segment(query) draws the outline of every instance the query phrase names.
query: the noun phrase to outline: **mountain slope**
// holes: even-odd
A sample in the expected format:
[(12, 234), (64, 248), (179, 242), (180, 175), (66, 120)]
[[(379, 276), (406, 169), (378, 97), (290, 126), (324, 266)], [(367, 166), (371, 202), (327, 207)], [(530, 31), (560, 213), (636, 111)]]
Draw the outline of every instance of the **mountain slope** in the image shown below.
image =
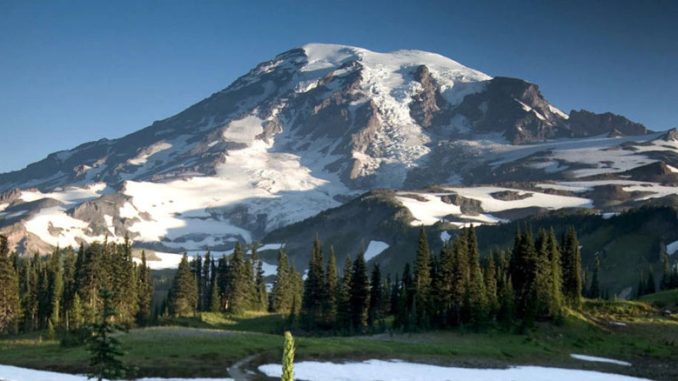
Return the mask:
[[(667, 169), (678, 168), (678, 141), (619, 116), (578, 111), (567, 115), (546, 101), (536, 85), (515, 78), (494, 78), (436, 54), (412, 50), (382, 53), (341, 45), (310, 44), (283, 53), (259, 65), (227, 87), (178, 114), (122, 138), (85, 143), (71, 150), (58, 152), (21, 170), (0, 175), (0, 231), (10, 236), (10, 244), (24, 252), (107, 238), (117, 241), (127, 234), (141, 246), (169, 252), (205, 250), (227, 252), (235, 241), (257, 240), (269, 232), (337, 206), (373, 188), (415, 189), (434, 184), (493, 184), (507, 182), (546, 181), (560, 187), (563, 180), (595, 180), (644, 181), (666, 193), (672, 191), (671, 174), (646, 176), (642, 167), (658, 162)], [(636, 167), (640, 173), (627, 174)]]

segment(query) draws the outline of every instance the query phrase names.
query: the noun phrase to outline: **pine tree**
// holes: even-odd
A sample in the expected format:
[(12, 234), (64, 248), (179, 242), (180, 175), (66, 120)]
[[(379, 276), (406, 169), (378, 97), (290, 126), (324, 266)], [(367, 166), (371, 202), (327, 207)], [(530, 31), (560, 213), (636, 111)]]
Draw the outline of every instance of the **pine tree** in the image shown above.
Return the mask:
[(278, 254), (278, 263), (272, 291), (270, 311), (277, 313), (290, 313), (293, 296), (292, 280), (287, 256), (285, 252), (281, 249)]
[(338, 288), (337, 269), (335, 252), (332, 246), (330, 249), (330, 255), (327, 264), (325, 274), (325, 283), (326, 295), (323, 315), (324, 315), (326, 324), (329, 326), (333, 326), (336, 322), (337, 316), (337, 298)]
[(68, 323), (69, 329), (74, 330), (78, 330), (83, 326), (84, 322), (83, 310), (81, 301), (79, 296), (76, 292), (73, 301), (68, 313)]
[(61, 310), (61, 303), (63, 295), (63, 278), (62, 271), (61, 254), (59, 248), (57, 247), (50, 257), (48, 274), (49, 284), (49, 320), (55, 329), (60, 324)]
[(99, 322), (93, 326), (92, 335), (88, 340), (88, 350), (90, 353), (90, 367), (93, 371), (87, 376), (90, 378), (95, 378), (100, 381), (105, 380), (113, 380), (124, 379), (127, 374), (127, 369), (124, 365), (121, 359), (123, 353), (120, 348), (120, 343), (114, 334), (120, 330), (120, 327), (113, 323), (112, 319), (116, 316), (116, 312), (113, 306), (112, 295), (110, 291), (103, 289), (100, 293), (100, 298), (104, 304)]
[(569, 305), (578, 309), (581, 305), (582, 280), (581, 259), (579, 244), (575, 229), (571, 226), (568, 230), (564, 239), (563, 248), (562, 266), (563, 270), (563, 294)]
[(236, 313), (241, 313), (252, 307), (251, 303), (254, 287), (254, 283), (252, 275), (251, 264), (245, 259), (240, 243), (236, 243), (233, 255), (229, 264), (229, 281), (227, 291), (227, 295), (228, 311)]
[(428, 240), (424, 229), (421, 229), (419, 235), (414, 278), (416, 294), (415, 293), (416, 321), (418, 327), (425, 328), (430, 325), (431, 297), (431, 265), (430, 252), (428, 244)]
[(320, 241), (317, 238), (313, 243), (313, 250), (310, 258), (307, 277), (304, 283), (304, 292), (302, 302), (302, 322), (306, 330), (315, 330), (323, 321), (323, 307), (327, 294), (323, 266), (323, 259)]
[(352, 262), (350, 256), (347, 255), (344, 263), (341, 282), (337, 289), (337, 325), (340, 329), (347, 330), (351, 330), (351, 288)]
[(468, 295), (470, 302), (470, 314), (471, 322), (476, 325), (483, 323), (487, 318), (488, 308), (487, 303), (487, 299), (484, 280), (480, 264), (480, 257), (475, 229), (472, 225), (471, 227), (466, 230), (468, 248), (469, 270), (469, 280)]
[(257, 311), (265, 311), (268, 307), (268, 296), (264, 277), (265, 277), (263, 269), (263, 262), (258, 256), (255, 243), (252, 247), (252, 264), (254, 271), (254, 288), (255, 286), (252, 308)]
[(563, 281), (561, 255), (554, 229), (550, 229), (547, 239), (547, 249), (551, 266), (551, 291), (549, 311), (549, 315), (552, 317), (557, 317), (561, 315), (561, 313), (563, 302), (563, 293), (562, 289)]
[(551, 282), (553, 282), (552, 267), (549, 250), (549, 240), (547, 231), (540, 229), (536, 245), (537, 250), (535, 284), (536, 312), (536, 317), (543, 319), (550, 317), (552, 303), (551, 299), (553, 295), (553, 288)]
[(196, 286), (198, 298), (197, 307), (197, 311), (204, 311), (204, 303), (203, 305), (205, 291), (203, 288), (204, 283), (202, 278), (203, 274), (203, 263), (202, 256), (198, 254), (195, 258), (191, 261), (195, 280), (196, 280)]
[(453, 325), (458, 325), (462, 323), (464, 319), (465, 299), (468, 293), (469, 273), (467, 252), (468, 248), (465, 235), (461, 235), (452, 242), (452, 275), (450, 289), (450, 309), (447, 314), (449, 323)]
[(174, 316), (190, 316), (194, 315), (196, 311), (198, 295), (197, 294), (197, 286), (194, 275), (190, 265), (186, 254), (184, 254), (175, 275), (169, 298), (169, 307), (170, 313)]
[(369, 281), (366, 270), (366, 265), (364, 257), (364, 253), (360, 252), (353, 264), (350, 287), (350, 305), (351, 323), (352, 329), (358, 332), (363, 332), (367, 323), (367, 312), (369, 305)]
[(282, 369), (283, 367), (281, 381), (294, 381), (294, 364), (295, 348), (294, 339), (290, 331), (286, 331), (284, 334), (284, 347), (282, 363)]
[(138, 284), (137, 291), (138, 289), (138, 304), (136, 320), (137, 324), (141, 326), (144, 326), (148, 324), (151, 318), (152, 300), (153, 288), (150, 270), (147, 265), (147, 261), (145, 251), (142, 250), (141, 255), (141, 264), (139, 268), (139, 274), (137, 278)]
[(19, 283), (18, 276), (14, 267), (8, 256), (9, 250), (6, 236), (0, 235), (0, 333), (7, 332), (16, 332), (18, 328), (19, 319), (21, 315), (20, 307)]
[(487, 302), (488, 312), (489, 316), (493, 316), (497, 313), (499, 306), (497, 290), (497, 270), (493, 253), (487, 259), (485, 270), (484, 272), (485, 282), (485, 286), (487, 298)]
[(381, 314), (382, 310), (382, 293), (381, 272), (378, 264), (374, 264), (370, 279), (370, 291), (367, 326), (374, 330), (375, 325), (381, 322), (382, 316)]
[(208, 250), (205, 255), (204, 262), (202, 268), (203, 271), (201, 279), (202, 297), (202, 301), (201, 301), (203, 310), (208, 311), (212, 310), (211, 300), (212, 296), (212, 282), (213, 276), (212, 272), (213, 264), (212, 257), (210, 251)]

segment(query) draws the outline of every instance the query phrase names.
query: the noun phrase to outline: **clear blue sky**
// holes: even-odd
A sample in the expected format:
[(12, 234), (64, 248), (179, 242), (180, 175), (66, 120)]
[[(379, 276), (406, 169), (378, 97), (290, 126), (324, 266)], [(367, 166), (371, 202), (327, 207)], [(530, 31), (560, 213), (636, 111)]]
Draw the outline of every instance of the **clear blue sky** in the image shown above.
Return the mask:
[(70, 148), (87, 141), (119, 137), (176, 113), (225, 86), (258, 63), (288, 49), (309, 42), (328, 42), (355, 45), (378, 51), (412, 48), (437, 52), (488, 74), (519, 77), (538, 84), (549, 101), (566, 111), (575, 108), (621, 113), (656, 130), (678, 126), (678, 1), (425, 1), (280, 1), (96, 1), (61, 0), (46, 1), (0, 1), (0, 172), (22, 168), (54, 151)]

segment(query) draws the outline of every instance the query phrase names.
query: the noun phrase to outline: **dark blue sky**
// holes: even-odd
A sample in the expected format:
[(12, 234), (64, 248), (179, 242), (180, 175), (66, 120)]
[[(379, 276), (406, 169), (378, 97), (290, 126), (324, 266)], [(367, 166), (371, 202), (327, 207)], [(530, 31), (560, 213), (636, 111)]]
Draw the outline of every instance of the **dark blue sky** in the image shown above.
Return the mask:
[(539, 84), (548, 100), (565, 111), (582, 108), (619, 113), (657, 130), (678, 126), (678, 1), (392, 1), (73, 1), (0, 1), (0, 158), (0, 172), (18, 169), (53, 152), (103, 137), (116, 138), (149, 125), (152, 121), (168, 117), (224, 87), (258, 63), (288, 49), (309, 42), (327, 42), (354, 45), (378, 51), (412, 48), (437, 52), (491, 75), (515, 76)]

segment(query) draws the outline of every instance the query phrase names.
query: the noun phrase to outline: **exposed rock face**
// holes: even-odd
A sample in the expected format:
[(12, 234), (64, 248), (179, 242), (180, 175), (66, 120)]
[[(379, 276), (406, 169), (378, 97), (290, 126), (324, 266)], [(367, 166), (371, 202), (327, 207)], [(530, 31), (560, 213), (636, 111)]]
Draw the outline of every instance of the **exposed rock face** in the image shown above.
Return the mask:
[[(426, 66), (424, 65), (418, 67), (414, 73), (414, 79), (421, 84), (422, 91), (415, 95), (410, 106), (410, 114), (417, 123), (424, 128), (428, 128), (435, 124), (443, 123), (450, 118), (449, 111), (449, 105), (444, 99), (439, 91), (439, 87)], [(440, 115), (445, 112), (448, 115)]]
[(642, 135), (651, 132), (643, 125), (639, 123), (633, 122), (622, 116), (609, 113), (596, 114), (585, 110), (572, 110), (569, 115), (568, 123), (570, 128), (572, 137), (582, 137), (613, 133), (621, 136), (638, 135)]
[(507, 139), (515, 144), (521, 144), (538, 142), (561, 135), (565, 125), (565, 116), (554, 112), (555, 108), (549, 105), (540, 92), (538, 86), (519, 79), (500, 77), (491, 79), (483, 92), (467, 96), (461, 105), (454, 111), (466, 117), (471, 123), (475, 131), (479, 133), (485, 133), (498, 132), (503, 134)]
[(481, 202), (477, 200), (464, 197), (457, 194), (450, 194), (448, 195), (441, 196), (441, 201), (458, 206), (463, 214), (475, 216), (483, 212)]
[(501, 191), (497, 192), (489, 193), (493, 198), (504, 201), (509, 201), (522, 200), (531, 197), (532, 195), (531, 193), (527, 192), (520, 193), (515, 191)]

